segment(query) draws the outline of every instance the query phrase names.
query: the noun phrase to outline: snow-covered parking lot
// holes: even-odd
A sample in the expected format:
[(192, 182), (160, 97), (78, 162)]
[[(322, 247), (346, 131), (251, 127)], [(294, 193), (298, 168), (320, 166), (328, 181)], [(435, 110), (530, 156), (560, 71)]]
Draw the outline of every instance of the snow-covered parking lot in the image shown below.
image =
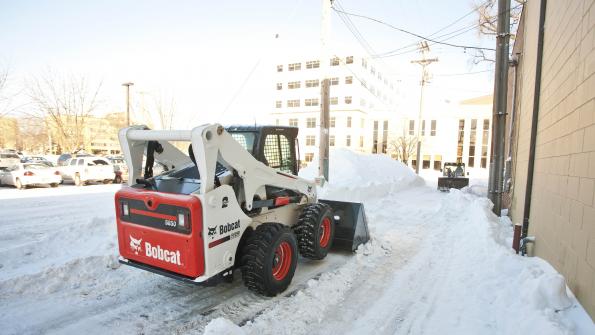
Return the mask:
[[(334, 253), (322, 262), (300, 260), (292, 286), (282, 295), (271, 299), (258, 296), (245, 289), (238, 272), (233, 282), (210, 287), (194, 286), (118, 264), (113, 197), (120, 185), (103, 185), (20, 190), (0, 188), (0, 334), (56, 333), (77, 334), (140, 333), (321, 334), (594, 334), (593, 323), (566, 287), (563, 278), (542, 259), (516, 256), (510, 248), (511, 223), (491, 214), (489, 201), (469, 190), (440, 193), (420, 180), (407, 168), (384, 157), (342, 155), (335, 157), (343, 168), (332, 171), (330, 183), (322, 193), (328, 198), (364, 202), (372, 239), (355, 254)], [(369, 177), (371, 163), (379, 170)]]

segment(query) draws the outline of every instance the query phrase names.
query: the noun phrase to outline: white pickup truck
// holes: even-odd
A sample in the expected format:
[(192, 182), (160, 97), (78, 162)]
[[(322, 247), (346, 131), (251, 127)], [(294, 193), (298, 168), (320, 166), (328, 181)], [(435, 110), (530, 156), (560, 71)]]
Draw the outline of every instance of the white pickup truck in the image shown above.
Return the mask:
[(72, 181), (75, 185), (79, 186), (87, 184), (89, 182), (102, 182), (106, 184), (113, 182), (114, 178), (114, 166), (106, 159), (101, 157), (89, 156), (85, 156), (81, 157), (77, 157), (71, 158), (67, 165), (59, 167), (60, 173), (64, 181)]

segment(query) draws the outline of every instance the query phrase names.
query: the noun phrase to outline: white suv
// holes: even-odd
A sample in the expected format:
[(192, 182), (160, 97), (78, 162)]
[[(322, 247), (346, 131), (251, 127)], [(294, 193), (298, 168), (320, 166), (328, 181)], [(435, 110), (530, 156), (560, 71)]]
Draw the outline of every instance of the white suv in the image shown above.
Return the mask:
[(114, 176), (114, 167), (108, 160), (100, 157), (88, 156), (78, 157), (70, 159), (67, 165), (60, 167), (60, 172), (64, 181), (71, 181), (78, 186), (84, 185), (89, 182), (102, 182), (106, 184), (113, 182)]

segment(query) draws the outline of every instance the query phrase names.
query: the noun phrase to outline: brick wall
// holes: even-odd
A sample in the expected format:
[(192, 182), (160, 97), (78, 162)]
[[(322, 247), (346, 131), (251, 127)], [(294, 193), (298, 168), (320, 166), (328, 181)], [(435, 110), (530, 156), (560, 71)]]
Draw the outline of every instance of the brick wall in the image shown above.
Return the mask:
[[(595, 0), (575, 0), (561, 1), (549, 0), (547, 5), (542, 74), (533, 189), (529, 233), (537, 238), (533, 251), (534, 255), (545, 259), (566, 277), (569, 286), (591, 316), (595, 318), (595, 83)], [(522, 222), (532, 110), (539, 13), (539, 1), (528, 1), (524, 11), (524, 35), (522, 39), (522, 60), (519, 64), (520, 88), (517, 104), (519, 113), (516, 126), (518, 138), (515, 144), (515, 178), (511, 213), (514, 222)]]

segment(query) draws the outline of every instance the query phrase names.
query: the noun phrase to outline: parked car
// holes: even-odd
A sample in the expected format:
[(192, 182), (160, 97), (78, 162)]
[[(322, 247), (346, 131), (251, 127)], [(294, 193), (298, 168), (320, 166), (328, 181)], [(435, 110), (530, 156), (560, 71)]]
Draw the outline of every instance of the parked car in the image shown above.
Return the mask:
[(27, 157), (23, 157), (21, 160), (22, 163), (38, 163), (46, 165), (50, 167), (54, 167), (54, 164), (48, 160), (44, 157), (40, 156), (25, 156)]
[(0, 170), (2, 170), (16, 165), (20, 163), (20, 158), (16, 153), (6, 152), (4, 153), (0, 153)]
[[(129, 177), (129, 173), (127, 165), (123, 157), (108, 157), (114, 166), (114, 172), (115, 176), (114, 181), (116, 183), (121, 183), (127, 181)], [(155, 162), (153, 166), (153, 175), (156, 176), (168, 171), (167, 166), (159, 162)], [(146, 161), (143, 156), (143, 168), (145, 165)]]
[(68, 153), (66, 153), (59, 156), (57, 160), (57, 166), (64, 166), (68, 164), (70, 160), (71, 159), (77, 157), (90, 157), (92, 156), (88, 154), (83, 152), (81, 153), (74, 154)]
[(112, 164), (105, 158), (93, 156), (84, 156), (82, 157), (78, 156), (74, 158), (71, 158), (67, 165), (58, 167), (64, 181), (71, 181), (78, 186), (84, 185), (90, 182), (102, 182), (106, 184), (113, 182), (114, 176), (114, 169)]
[(35, 163), (19, 163), (8, 168), (4, 171), (0, 173), (0, 184), (14, 186), (18, 189), (22, 189), (30, 185), (49, 185), (52, 187), (57, 187), (62, 182), (62, 178), (60, 172), (53, 168), (43, 164)]
[(121, 183), (124, 181), (128, 180), (128, 168), (126, 163), (123, 157), (117, 156), (109, 156), (111, 157), (107, 157), (113, 165), (114, 167), (114, 182), (117, 183)]

